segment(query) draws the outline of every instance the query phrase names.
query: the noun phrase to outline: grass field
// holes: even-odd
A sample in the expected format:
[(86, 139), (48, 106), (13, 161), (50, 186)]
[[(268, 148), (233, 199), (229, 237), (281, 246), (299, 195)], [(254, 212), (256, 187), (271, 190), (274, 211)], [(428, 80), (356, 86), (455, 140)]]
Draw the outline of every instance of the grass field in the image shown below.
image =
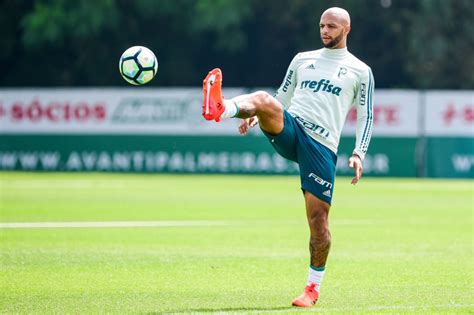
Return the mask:
[[(291, 299), (301, 292), (306, 282), (308, 261), (308, 232), (298, 178), (294, 177), (78, 174), (0, 173), (0, 313), (207, 313), (277, 314), (298, 313), (399, 313), (446, 314), (474, 312), (473, 289), (474, 271), (472, 237), (474, 199), (474, 181), (364, 178), (356, 187), (350, 186), (350, 178), (338, 178), (330, 217), (333, 243), (320, 299), (314, 308), (303, 310), (290, 307)], [(21, 222), (85, 222), (100, 222), (104, 225), (119, 221), (135, 227), (31, 227), (12, 228), (4, 223)], [(144, 221), (157, 226), (143, 227)]]

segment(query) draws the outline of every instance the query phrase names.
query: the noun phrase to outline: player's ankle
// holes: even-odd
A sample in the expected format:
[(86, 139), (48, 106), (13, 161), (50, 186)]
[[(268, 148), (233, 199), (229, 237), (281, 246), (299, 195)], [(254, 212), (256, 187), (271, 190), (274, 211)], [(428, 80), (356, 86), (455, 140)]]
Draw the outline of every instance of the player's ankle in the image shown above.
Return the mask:
[(224, 99), (223, 101), (224, 105), (224, 111), (221, 116), (221, 118), (232, 118), (236, 116), (238, 114), (239, 110), (237, 103), (231, 99), (229, 100)]
[(314, 289), (316, 291), (319, 293), (322, 282), (324, 277), (325, 271), (325, 267), (316, 267), (310, 264), (309, 268), (309, 272), (307, 282), (307, 286), (310, 286), (311, 284), (315, 284)]

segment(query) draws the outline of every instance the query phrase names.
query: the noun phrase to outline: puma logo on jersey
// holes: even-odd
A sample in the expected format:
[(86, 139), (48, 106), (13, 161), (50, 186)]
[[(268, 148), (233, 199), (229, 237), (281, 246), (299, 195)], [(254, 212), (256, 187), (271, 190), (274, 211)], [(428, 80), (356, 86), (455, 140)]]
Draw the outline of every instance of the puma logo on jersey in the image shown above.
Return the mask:
[(318, 81), (309, 81), (311, 80), (302, 81), (301, 84), (300, 89), (308, 88), (313, 90), (314, 93), (321, 91), (334, 94), (334, 95), (339, 96), (342, 89), (342, 88), (336, 86), (332, 84), (330, 84), (330, 80), (324, 79), (322, 79)]

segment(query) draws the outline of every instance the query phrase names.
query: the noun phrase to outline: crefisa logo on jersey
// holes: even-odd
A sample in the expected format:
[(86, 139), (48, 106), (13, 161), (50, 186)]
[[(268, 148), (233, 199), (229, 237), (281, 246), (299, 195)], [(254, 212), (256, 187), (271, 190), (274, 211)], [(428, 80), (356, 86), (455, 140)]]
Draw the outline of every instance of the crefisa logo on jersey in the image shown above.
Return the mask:
[(321, 91), (320, 90), (325, 92), (335, 94), (333, 95), (339, 96), (341, 91), (343, 89), (339, 87), (332, 84), (330, 84), (330, 80), (324, 79), (322, 79), (318, 81), (314, 81), (309, 80), (303, 81), (301, 83), (300, 89), (308, 88), (312, 90), (313, 90), (314, 93)]

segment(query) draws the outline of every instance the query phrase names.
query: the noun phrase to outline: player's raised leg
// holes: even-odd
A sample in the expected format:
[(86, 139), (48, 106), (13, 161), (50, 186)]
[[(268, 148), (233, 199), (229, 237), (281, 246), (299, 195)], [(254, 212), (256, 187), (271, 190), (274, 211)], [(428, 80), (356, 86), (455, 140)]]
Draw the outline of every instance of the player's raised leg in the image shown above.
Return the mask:
[(331, 244), (331, 235), (329, 229), (328, 217), (330, 205), (315, 196), (309, 192), (305, 190), (305, 198), (307, 218), (310, 229), (310, 239), (309, 243), (310, 255), (310, 263), (307, 284), (302, 294), (293, 300), (292, 305), (302, 307), (310, 307), (315, 304), (318, 298), (325, 271), (325, 267)]
[(262, 91), (258, 91), (250, 94), (241, 95), (228, 100), (224, 99), (222, 95), (222, 73), (220, 69), (216, 68), (209, 72), (203, 82), (204, 99), (202, 109), (203, 117), (207, 120), (212, 120), (219, 121), (223, 118), (244, 118), (258, 117), (260, 127), (268, 133), (276, 135), (280, 133), (283, 129), (284, 124), (283, 115), (283, 107), (275, 98), (266, 92)]

